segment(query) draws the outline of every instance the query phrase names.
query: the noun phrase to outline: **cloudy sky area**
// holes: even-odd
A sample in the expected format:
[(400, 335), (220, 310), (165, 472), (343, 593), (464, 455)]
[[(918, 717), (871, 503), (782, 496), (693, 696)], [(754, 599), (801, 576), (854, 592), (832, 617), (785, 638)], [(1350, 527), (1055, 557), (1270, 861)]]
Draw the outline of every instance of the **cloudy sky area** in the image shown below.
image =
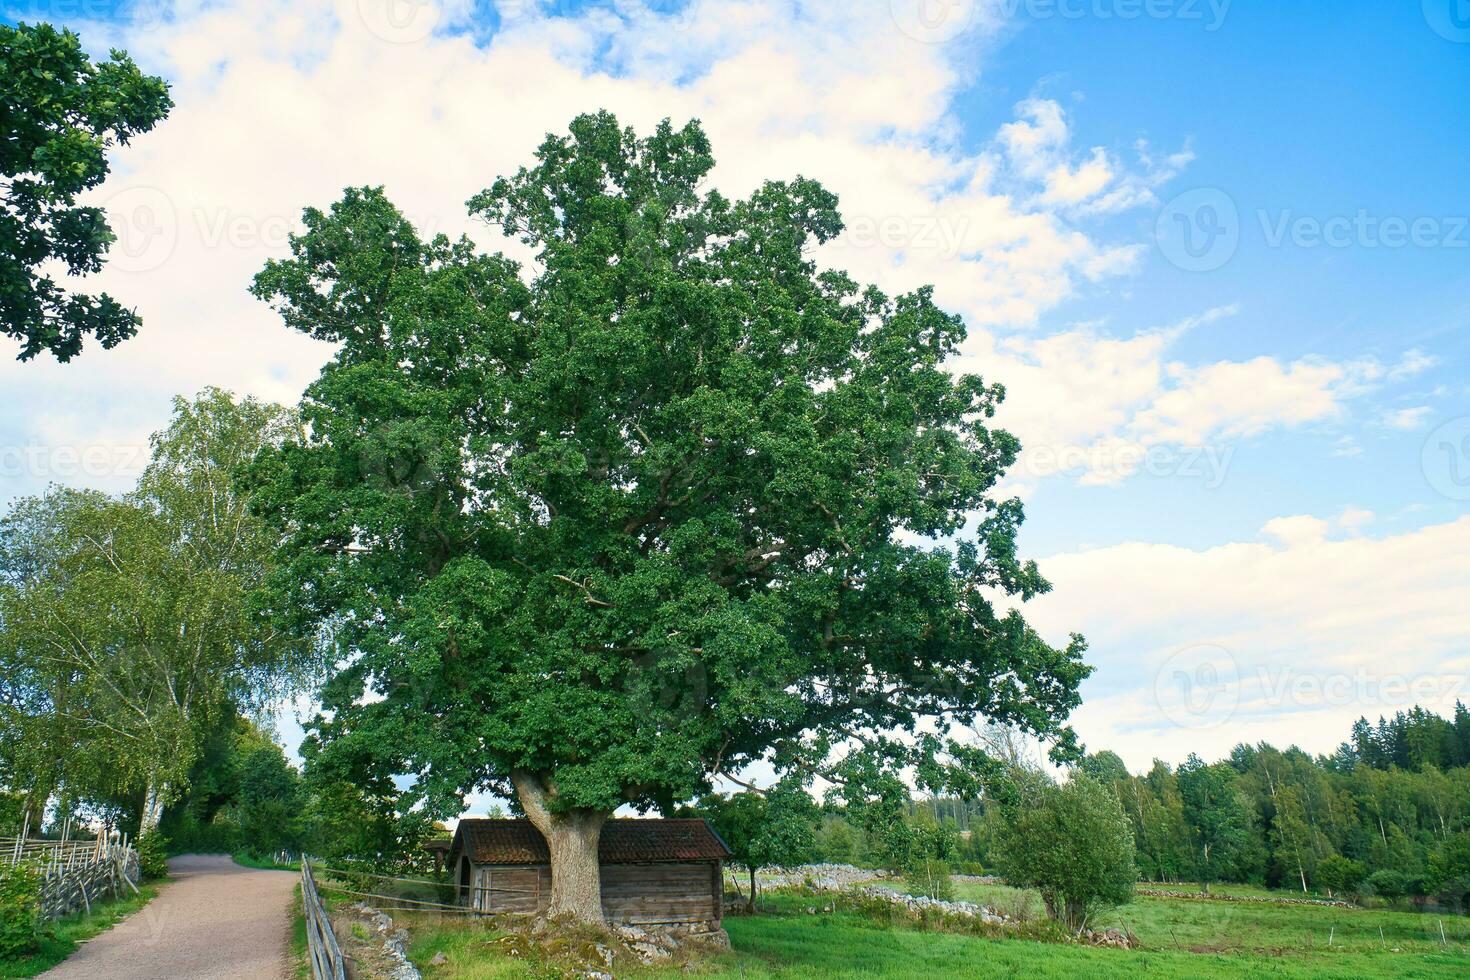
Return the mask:
[(15, 363), (10, 341), (0, 355), (0, 503), (55, 482), (122, 490), (134, 477), (174, 395), (209, 384), (293, 402), (329, 354), (326, 347), (287, 331), (245, 288), (267, 257), (280, 255), (304, 205), (327, 206), (346, 185), (379, 184), (423, 227), (503, 247), (491, 229), (467, 219), (463, 203), (580, 112), (606, 107), (641, 130), (666, 117), (703, 120), (719, 160), (713, 183), (741, 195), (765, 177), (815, 176), (840, 195), (849, 230), (820, 259), (895, 291), (930, 283), (972, 329), (961, 366), (1007, 384), (1003, 421), (1028, 447), (1007, 488), (1029, 504), (1024, 544), (1056, 586), (1029, 613), (1052, 640), (1084, 632), (1096, 669), (1075, 722), (1089, 748), (1115, 748), (1135, 768), (1262, 739), (1328, 752), (1353, 720), (1419, 704), (1448, 711), (1470, 675), (1470, 186), (1463, 177), (1470, 150), (1470, 36), (1440, 3), (1292, 5), (1257, 0), (885, 0), (824, 4), (758, 0), (418, 2), (414, 0), (36, 0), (0, 6), (8, 18), (68, 23), (97, 52), (116, 44), (171, 81), (177, 108), (160, 128), (115, 155), (114, 173), (100, 194), (122, 239), (96, 283), (144, 314), (142, 333), (111, 353), (90, 348), (73, 364)]

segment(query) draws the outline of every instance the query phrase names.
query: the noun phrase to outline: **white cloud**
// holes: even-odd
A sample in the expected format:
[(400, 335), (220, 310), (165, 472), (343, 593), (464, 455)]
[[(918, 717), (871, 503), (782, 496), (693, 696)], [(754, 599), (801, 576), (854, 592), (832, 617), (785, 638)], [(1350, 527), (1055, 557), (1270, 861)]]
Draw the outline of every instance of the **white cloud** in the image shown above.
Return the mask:
[(1387, 410), (1380, 416), (1379, 423), (1390, 429), (1405, 430), (1412, 430), (1420, 428), (1433, 410), (1430, 406), (1417, 406), (1406, 408)]
[(1275, 539), (1288, 547), (1297, 547), (1314, 544), (1324, 540), (1331, 526), (1329, 521), (1309, 515), (1298, 515), (1294, 516), (1274, 518), (1261, 527), (1264, 534)]
[(1344, 400), (1359, 392), (1378, 370), (1372, 361), (1333, 362), (1308, 358), (1285, 364), (1276, 358), (1262, 356), (1241, 362), (1223, 361), (1195, 368), (1176, 363), (1169, 366), (1170, 388), (1134, 420), (1132, 430), (1140, 439), (1190, 445), (1200, 444), (1212, 438), (1237, 439), (1255, 436), (1275, 426), (1292, 426), (1336, 418), (1341, 413)]
[(1428, 354), (1417, 348), (1412, 348), (1405, 352), (1398, 364), (1393, 367), (1389, 375), (1391, 381), (1403, 380), (1416, 375), (1438, 364), (1439, 358)]
[(1018, 176), (1042, 183), (1041, 203), (1076, 214), (1109, 214), (1159, 204), (1153, 189), (1176, 177), (1195, 157), (1189, 146), (1158, 159), (1146, 139), (1135, 142), (1136, 168), (1127, 168), (1103, 146), (1096, 146), (1079, 156), (1071, 146), (1071, 128), (1064, 109), (1054, 100), (1030, 97), (1015, 106), (1016, 120), (1002, 126), (996, 138), (997, 147)]
[[(1020, 437), (1024, 448), (1016, 479), (1023, 481), (1071, 472), (1084, 484), (1118, 484), (1145, 467), (1176, 466), (1178, 449), (1208, 451), (1201, 475), (1219, 477), (1238, 445), (1271, 431), (1344, 420), (1352, 403), (1376, 390), (1394, 371), (1368, 357), (1339, 362), (1315, 357), (1290, 361), (1264, 356), (1242, 361), (1220, 361), (1194, 366), (1171, 358), (1174, 345), (1188, 333), (1240, 314), (1237, 306), (1216, 307), (1167, 327), (1120, 337), (1105, 335), (1097, 325), (1084, 325), (1045, 336), (1020, 335), (1000, 336), (983, 330), (972, 337), (957, 368), (1004, 381), (1008, 395), (997, 419)], [(1347, 436), (1330, 451), (1343, 456), (1358, 451)]]
[[(729, 194), (747, 194), (762, 178), (816, 176), (838, 193), (852, 229), (820, 258), (894, 292), (934, 282), (940, 302), (962, 313), (977, 330), (1031, 326), (1079, 287), (1129, 273), (1142, 256), (1140, 243), (1099, 239), (1046, 199), (1047, 188), (1075, 200), (1102, 178), (1086, 161), (1061, 176), (1023, 164), (1019, 172), (988, 146), (979, 153), (962, 150), (950, 102), (979, 65), (995, 24), (976, 10), (959, 42), (924, 44), (898, 28), (887, 6), (826, 7), (787, 0), (701, 0), (672, 18), (632, 3), (552, 17), (531, 1), (501, 3), (502, 27), (491, 39), (476, 34), (469, 2), (411, 5), (379, 0), (180, 1), (170, 15), (123, 29), (113, 24), (79, 24), (89, 45), (124, 45), (145, 68), (169, 75), (177, 108), (157, 129), (114, 153), (114, 174), (98, 194), (121, 237), (107, 268), (84, 285), (109, 291), (145, 317), (140, 335), (108, 353), (92, 347), (70, 365), (12, 363), (13, 343), (0, 343), (0, 384), (11, 397), (0, 420), (0, 446), (31, 446), (67, 429), (65, 439), (87, 445), (134, 442), (164, 421), (170, 397), (208, 383), (292, 401), (328, 354), (324, 346), (287, 331), (246, 289), (266, 258), (282, 255), (304, 205), (329, 205), (346, 185), (379, 184), (424, 230), (469, 234), (488, 247), (506, 246), (491, 229), (466, 217), (464, 200), (525, 162), (547, 131), (561, 131), (576, 113), (606, 107), (644, 131), (663, 117), (703, 120), (720, 161), (711, 182)], [(1037, 140), (1067, 139), (1059, 107), (1038, 101), (1024, 113), (1063, 131)], [(39, 486), (35, 472), (7, 479), (0, 498)]]
[(1239, 742), (1297, 743), (1312, 752), (1331, 752), (1357, 717), (1391, 713), (1417, 703), (1445, 713), (1470, 692), (1470, 607), (1462, 600), (1470, 584), (1470, 518), (1378, 538), (1334, 532), (1362, 524), (1362, 515), (1350, 510), (1333, 521), (1307, 516), (1277, 518), (1262, 528), (1272, 540), (1226, 544), (1198, 550), (1155, 543), (1133, 543), (1051, 556), (1040, 563), (1055, 589), (1027, 606), (1029, 618), (1057, 642), (1074, 628), (1088, 637), (1095, 672), (1075, 721), (1091, 748), (1114, 748), (1136, 769), (1157, 756), (1176, 763), (1191, 750), (1215, 759)]

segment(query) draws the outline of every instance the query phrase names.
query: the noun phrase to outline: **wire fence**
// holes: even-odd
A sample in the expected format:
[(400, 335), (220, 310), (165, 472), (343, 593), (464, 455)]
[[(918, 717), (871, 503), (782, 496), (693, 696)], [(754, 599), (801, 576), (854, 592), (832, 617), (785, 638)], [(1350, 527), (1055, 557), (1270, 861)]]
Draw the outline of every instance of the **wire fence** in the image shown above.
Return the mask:
[(417, 912), (432, 914), (475, 917), (501, 914), (489, 900), (492, 895), (539, 897), (540, 890), (509, 887), (497, 884), (492, 887), (457, 884), (447, 880), (391, 875), (350, 868), (336, 868), (313, 863), (317, 890), (321, 893), (359, 899), (382, 911)]

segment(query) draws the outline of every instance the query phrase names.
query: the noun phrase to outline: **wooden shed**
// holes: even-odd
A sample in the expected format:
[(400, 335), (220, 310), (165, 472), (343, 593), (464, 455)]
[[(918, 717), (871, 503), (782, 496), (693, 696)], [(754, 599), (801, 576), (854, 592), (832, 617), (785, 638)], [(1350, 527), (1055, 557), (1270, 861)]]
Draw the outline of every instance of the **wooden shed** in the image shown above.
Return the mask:
[[(699, 819), (612, 819), (603, 826), (599, 843), (603, 913), (610, 922), (646, 925), (704, 925), (718, 929), (723, 913), (722, 863), (731, 855), (726, 844), (706, 821)], [(485, 911), (530, 914), (544, 911), (549, 904), (551, 880), (548, 848), (542, 835), (528, 820), (468, 818), (460, 821), (448, 854), (448, 866), (455, 871), (460, 903)]]

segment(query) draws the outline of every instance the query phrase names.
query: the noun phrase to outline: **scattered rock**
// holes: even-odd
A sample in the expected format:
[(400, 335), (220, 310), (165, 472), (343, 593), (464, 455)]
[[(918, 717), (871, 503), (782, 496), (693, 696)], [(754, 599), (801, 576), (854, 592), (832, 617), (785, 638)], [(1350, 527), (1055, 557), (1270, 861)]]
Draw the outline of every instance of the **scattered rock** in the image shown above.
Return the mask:
[(1140, 887), (1135, 889), (1135, 894), (1143, 896), (1184, 900), (1253, 903), (1280, 905), (1302, 905), (1341, 908), (1361, 908), (1347, 901), (1268, 895), (1237, 895), (1216, 893), (1206, 894), (1200, 892), (1172, 890), (1146, 887)]
[(845, 864), (816, 864), (783, 869), (775, 874), (762, 877), (758, 882), (761, 887), (804, 886), (809, 885), (817, 890), (838, 889), (889, 877), (890, 873), (883, 870), (864, 869)]
[(629, 944), (629, 949), (633, 952), (645, 963), (668, 959), (671, 955), (670, 951), (660, 946), (650, 942), (635, 942)]
[(1128, 949), (1134, 949), (1138, 944), (1136, 938), (1129, 933), (1116, 929), (1108, 929), (1104, 930), (1085, 930), (1082, 937), (1089, 945)]
[(444, 966), (448, 961), (447, 956), (441, 951), (434, 956), (429, 962), (429, 965), (434, 966)]
[(372, 939), (373, 949), (363, 951), (365, 955), (353, 957), (357, 962), (359, 977), (380, 977), (386, 980), (422, 980), (420, 973), (407, 957), (406, 949), (409, 936), (407, 930), (395, 928), (391, 917), (367, 904), (360, 902), (347, 908), (357, 915), (359, 922), (367, 927)]

